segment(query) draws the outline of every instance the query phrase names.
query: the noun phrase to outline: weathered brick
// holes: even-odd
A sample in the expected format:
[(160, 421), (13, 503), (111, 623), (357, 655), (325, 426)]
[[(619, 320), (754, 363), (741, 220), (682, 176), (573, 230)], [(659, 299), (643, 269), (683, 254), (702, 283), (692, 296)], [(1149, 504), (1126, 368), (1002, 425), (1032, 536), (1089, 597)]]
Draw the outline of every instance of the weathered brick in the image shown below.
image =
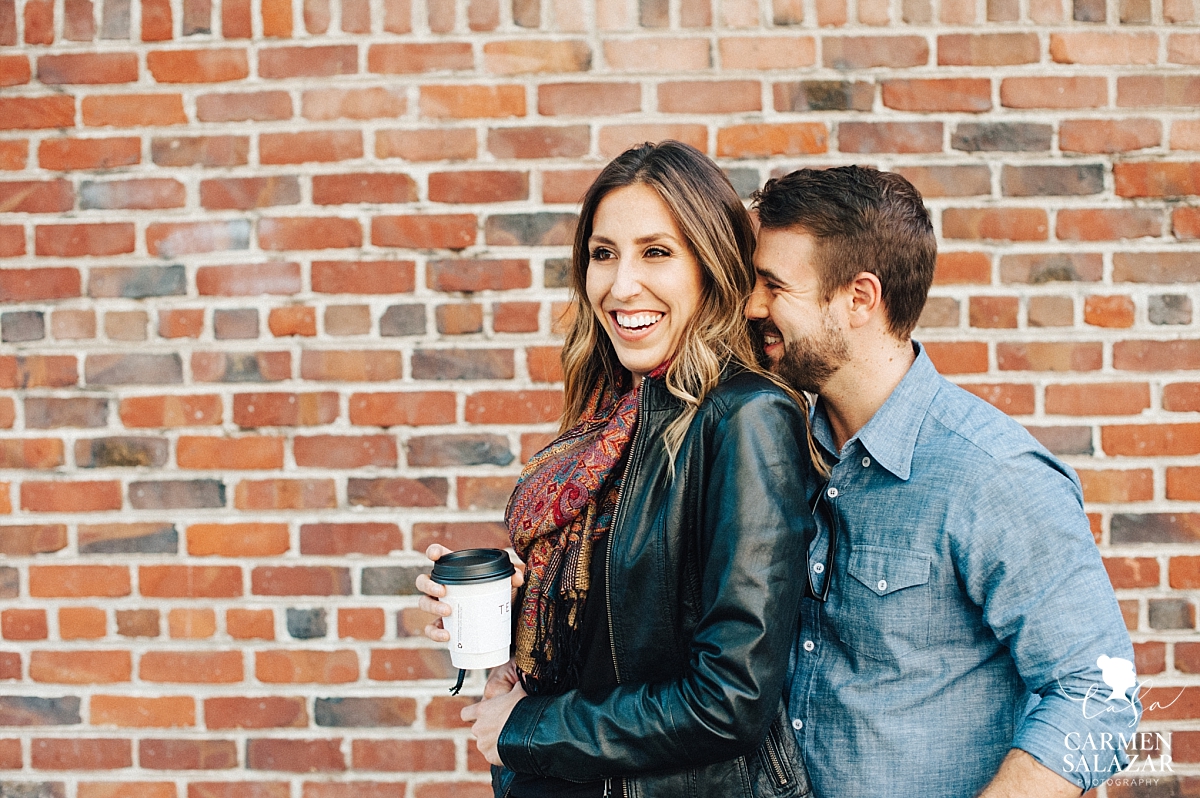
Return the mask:
[(415, 162), (446, 160), (459, 161), (474, 158), (477, 152), (477, 145), (474, 131), (465, 129), (438, 129), (434, 130), (381, 130), (376, 133), (376, 156), (381, 159), (400, 158)]
[(249, 139), (244, 136), (215, 136), (199, 136), (155, 137), (151, 139), (151, 153), (153, 163), (160, 166), (175, 167), (194, 166), (217, 167), (242, 165), (248, 163)]
[(1146, 74), (1117, 77), (1117, 106), (1122, 107), (1194, 107), (1200, 100), (1200, 76), (1192, 75), (1155, 75)]
[(332, 727), (388, 728), (413, 726), (416, 718), (416, 701), (411, 698), (394, 697), (380, 698), (317, 698), (314, 707), (314, 720), (317, 726)]
[(1027, 344), (1011, 343), (997, 343), (997, 362), (1002, 371), (1094, 371), (1101, 369), (1102, 359), (1102, 344), (1088, 342), (1068, 343), (1032, 342)]
[(237, 597), (243, 594), (241, 569), (234, 566), (205, 566), (158, 565), (139, 567), (139, 590), (143, 596), (166, 598), (226, 598)]
[(1139, 371), (1162, 371), (1189, 370), (1200, 368), (1200, 341), (1192, 340), (1158, 341), (1127, 340), (1118, 342), (1113, 345), (1113, 367), (1118, 370)]
[(203, 180), (200, 184), (201, 207), (213, 210), (249, 210), (257, 208), (299, 204), (300, 200), (300, 188), (297, 178), (284, 176), (255, 178), (224, 178)]
[(113, 437), (78, 440), (75, 445), (75, 458), (77, 466), (84, 468), (115, 467), (135, 467), (139, 466), (158, 467), (166, 464), (168, 459), (168, 441), (162, 438), (119, 436)]
[(1050, 149), (1054, 128), (1048, 124), (992, 122), (983, 123), (964, 123), (957, 125), (951, 137), (951, 145), (953, 149), (971, 152), (982, 151), (1045, 151)]
[(183, 740), (141, 739), (139, 743), (139, 766), (146, 769), (157, 770), (217, 770), (237, 768), (237, 744), (231, 740)]
[(928, 63), (930, 54), (928, 43), (923, 37), (909, 36), (868, 37), (846, 36), (842, 37), (826, 37), (823, 41), (823, 62), (826, 67), (841, 70), (863, 69), (877, 67), (891, 67), (896, 68), (921, 66)]
[(524, 116), (526, 112), (526, 105), (524, 87), (516, 85), (499, 85), (491, 86), (469, 85), (422, 85), (419, 92), (419, 105), (421, 116), (430, 118), (441, 119), (505, 118)]
[(414, 479), (399, 477), (361, 478), (350, 477), (347, 486), (347, 498), (350, 506), (383, 507), (434, 507), (445, 506), (448, 495), (448, 482), (442, 477), (429, 477)]
[(943, 127), (941, 122), (845, 122), (838, 123), (837, 130), (840, 151), (858, 153), (909, 153), (940, 152), (942, 148)]
[(1132, 151), (1158, 146), (1162, 140), (1162, 124), (1156, 119), (1126, 119), (1122, 120), (1064, 120), (1059, 127), (1060, 148), (1065, 152), (1096, 153), (1112, 153)]
[(286, 625), (289, 636), (294, 639), (317, 639), (324, 638), (328, 631), (325, 609), (318, 609), (286, 608)]
[[(453, 673), (448, 652), (443, 649), (372, 649), (368, 670), (368, 677), (374, 681), (391, 681), (446, 678)], [(366, 766), (370, 769), (409, 769), (400, 763), (407, 763), (411, 760), (401, 760), (386, 768)], [(356, 768), (360, 766), (356, 752), (355, 759)], [(418, 764), (414, 762), (411, 767), (418, 768)], [(363, 741), (355, 741), (356, 746)]]
[(193, 352), (191, 364), (193, 379), (199, 382), (269, 382), (286, 380), (292, 376), (291, 357), (289, 352)]
[(314, 249), (349, 248), (362, 246), (364, 233), (358, 220), (334, 217), (293, 217), (264, 219), (260, 220), (258, 228), (258, 243), (264, 250), (283, 251)]
[(1049, 225), (1046, 212), (1040, 209), (1030, 208), (949, 208), (943, 211), (942, 219), (943, 235), (953, 239), (986, 239), (1019, 241), (1042, 240), (1047, 238)]
[(1104, 166), (1099, 163), (1067, 166), (1004, 166), (1001, 178), (1001, 189), (1006, 196), (1082, 195), (1098, 194), (1104, 190)]
[(1147, 317), (1151, 324), (1162, 325), (1186, 325), (1191, 323), (1193, 317), (1191, 300), (1187, 295), (1173, 294), (1171, 295), (1153, 295), (1148, 298)]
[(116, 739), (39, 739), (31, 741), (31, 766), (41, 770), (108, 770), (132, 767), (132, 752), (131, 741)]
[(115, 614), (118, 634), (123, 637), (136, 638), (140, 637), (153, 638), (158, 637), (160, 633), (160, 618), (158, 610), (150, 609), (141, 609), (139, 610), (117, 610)]
[[(290, 95), (282, 91), (203, 94), (196, 97), (197, 119), (201, 122), (236, 122), (269, 121), (288, 119), (293, 115), (293, 107)], [(228, 38), (228, 30), (224, 33)]]

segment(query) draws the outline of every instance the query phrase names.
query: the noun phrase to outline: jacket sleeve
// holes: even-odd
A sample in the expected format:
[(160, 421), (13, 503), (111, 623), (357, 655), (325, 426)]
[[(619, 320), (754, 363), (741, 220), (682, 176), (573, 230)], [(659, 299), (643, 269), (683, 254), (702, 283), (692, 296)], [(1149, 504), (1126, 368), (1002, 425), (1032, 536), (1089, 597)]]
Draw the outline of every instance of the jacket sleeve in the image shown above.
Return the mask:
[(519, 701), (500, 735), (499, 754), (512, 770), (575, 780), (586, 780), (721, 761), (755, 750), (780, 705), (805, 577), (804, 541), (813, 523), (804, 497), (811, 470), (802, 411), (780, 392), (762, 391), (727, 409), (712, 431), (707, 484), (698, 485), (705, 518), (702, 531), (701, 615), (690, 642), (688, 667), (676, 680), (657, 683), (621, 684), (606, 695), (589, 700), (575, 690), (556, 697), (530, 697)]

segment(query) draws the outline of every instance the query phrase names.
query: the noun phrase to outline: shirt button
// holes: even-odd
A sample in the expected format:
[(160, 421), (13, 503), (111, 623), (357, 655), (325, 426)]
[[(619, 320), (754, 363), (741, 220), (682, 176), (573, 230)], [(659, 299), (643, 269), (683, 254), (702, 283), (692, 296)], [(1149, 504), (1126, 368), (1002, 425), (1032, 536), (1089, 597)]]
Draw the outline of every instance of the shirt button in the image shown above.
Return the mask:
[(814, 573), (818, 574), (822, 574), (824, 570), (824, 565), (818, 562), (812, 566)]
[(839, 494), (839, 490), (835, 487), (829, 487), (826, 492), (826, 495), (830, 498), (836, 498)]
[(886, 591), (888, 584), (886, 580), (879, 580), (877, 587), (879, 591)]
[(864, 457), (862, 460), (862, 466), (865, 467), (869, 467), (871, 463), (871, 459), (868, 457)]
[(804, 649), (809, 652), (813, 651), (816, 645), (810, 640), (806, 640), (803, 644)]
[(792, 722), (793, 729), (797, 730), (801, 730), (803, 727), (803, 721), (800, 719), (794, 719)]

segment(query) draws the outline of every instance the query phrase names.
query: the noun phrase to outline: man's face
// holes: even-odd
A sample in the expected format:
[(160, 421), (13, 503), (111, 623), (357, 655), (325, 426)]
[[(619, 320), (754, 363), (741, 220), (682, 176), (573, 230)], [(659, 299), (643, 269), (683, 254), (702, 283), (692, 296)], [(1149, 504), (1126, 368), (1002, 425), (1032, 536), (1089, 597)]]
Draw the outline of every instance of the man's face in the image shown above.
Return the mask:
[(794, 388), (816, 394), (849, 358), (849, 345), (843, 328), (831, 304), (823, 301), (814, 256), (816, 239), (809, 234), (791, 229), (760, 229), (754, 260), (757, 277), (755, 290), (747, 302), (745, 312), (764, 340), (764, 351), (774, 371)]

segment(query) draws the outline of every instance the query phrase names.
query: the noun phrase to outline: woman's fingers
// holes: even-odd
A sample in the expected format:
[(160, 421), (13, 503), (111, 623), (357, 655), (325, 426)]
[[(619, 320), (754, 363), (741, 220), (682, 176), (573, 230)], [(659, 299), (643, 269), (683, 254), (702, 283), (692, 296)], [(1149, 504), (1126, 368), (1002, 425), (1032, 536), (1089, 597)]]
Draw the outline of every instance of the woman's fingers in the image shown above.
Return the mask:
[(450, 553), (453, 551), (437, 543), (428, 545), (425, 553), (427, 558), (435, 562), (446, 554)]
[(435, 642), (445, 643), (450, 641), (450, 634), (441, 625), (440, 620), (434, 624), (429, 624), (424, 627), (424, 635), (429, 639)]
[(446, 590), (445, 586), (434, 581), (426, 574), (420, 574), (416, 577), (415, 584), (416, 588), (422, 593), (433, 598), (440, 598), (446, 595)]

